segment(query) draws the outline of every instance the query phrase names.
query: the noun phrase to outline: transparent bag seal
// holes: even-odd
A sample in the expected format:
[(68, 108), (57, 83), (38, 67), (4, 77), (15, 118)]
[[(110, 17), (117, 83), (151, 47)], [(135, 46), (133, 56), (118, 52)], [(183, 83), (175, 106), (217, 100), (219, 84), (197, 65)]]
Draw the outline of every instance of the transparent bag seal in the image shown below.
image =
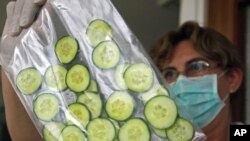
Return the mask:
[[(58, 140), (62, 141), (66, 138), (72, 136), (71, 140), (77, 141), (88, 140), (105, 140), (128, 140), (133, 137), (135, 141), (144, 140), (160, 141), (178, 139), (178, 135), (171, 133), (167, 134), (167, 130), (171, 128), (176, 122), (180, 115), (189, 114), (177, 109), (175, 117), (169, 116), (175, 120), (166, 128), (154, 120), (150, 119), (151, 115), (157, 115), (157, 111), (151, 110), (144, 110), (148, 103), (158, 96), (168, 101), (173, 101), (169, 87), (139, 41), (131, 31), (113, 5), (109, 0), (49, 0), (39, 14), (37, 19), (18, 41), (14, 48), (1, 49), (1, 56), (0, 61), (12, 85), (41, 136), (47, 141), (54, 140)], [(182, 133), (192, 134), (189, 140), (198, 141), (207, 139), (205, 134), (196, 126), (190, 120), (184, 119), (193, 125), (189, 132), (184, 129)], [(2, 42), (7, 39), (7, 35), (2, 37)], [(147, 111), (152, 112), (146, 116)], [(170, 112), (175, 110), (170, 109)]]

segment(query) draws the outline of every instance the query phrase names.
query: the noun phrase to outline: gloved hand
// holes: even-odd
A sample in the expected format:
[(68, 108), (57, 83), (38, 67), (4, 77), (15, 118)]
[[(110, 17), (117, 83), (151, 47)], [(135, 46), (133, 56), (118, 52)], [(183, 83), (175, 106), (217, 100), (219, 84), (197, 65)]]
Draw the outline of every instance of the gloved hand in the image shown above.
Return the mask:
[[(51, 23), (51, 21), (46, 21), (47, 19), (45, 15), (44, 14), (40, 14), (37, 16), (41, 16), (43, 17), (38, 17), (34, 22), (34, 16), (35, 14), (31, 12), (35, 9), (38, 8), (36, 4), (32, 4), (34, 5), (29, 7), (30, 9), (31, 10), (25, 9), (23, 13), (30, 11), (29, 12), (31, 13), (25, 13), (27, 14), (22, 16), (26, 16), (25, 21), (26, 19), (24, 26), (20, 26), (20, 24), (18, 24), (20, 20), (20, 18), (19, 17), (15, 15), (18, 8), (20, 10), (18, 2), (23, 1), (27, 2), (32, 0), (18, 0), (17, 2), (11, 1), (13, 2), (9, 2), (6, 8), (7, 16), (7, 20), (6, 18), (5, 24), (2, 35), (0, 47), (0, 63), (3, 67), (4, 69), (12, 63), (12, 61), (15, 61), (13, 57), (15, 53), (15, 48), (18, 47), (18, 43), (20, 43), (22, 38), (26, 35), (27, 31), (31, 31), (29, 30), (35, 31), (38, 36), (41, 32), (41, 35), (43, 35), (48, 31), (43, 31), (43, 29), (47, 29), (42, 26), (42, 22), (46, 22)], [(19, 27), (18, 31), (13, 32), (13, 28), (14, 29)], [(27, 26), (29, 26), (30, 27), (25, 28), (23, 28)], [(13, 36), (13, 33), (15, 33), (15, 36)], [(28, 25), (33, 24), (32, 26)], [(31, 8), (34, 6), (35, 8)], [(24, 6), (23, 9), (25, 8)], [(33, 19), (32, 17), (33, 14)], [(14, 25), (15, 27), (12, 26)]]
[[(11, 14), (7, 15), (7, 19), (10, 20), (10, 25), (6, 32), (7, 32), (12, 35), (15, 36), (19, 34), (20, 34), (21, 30), (22, 30), (32, 24), (36, 15), (38, 12), (41, 6), (45, 4), (46, 0), (17, 0), (16, 2), (12, 1), (8, 3), (7, 8), (10, 7), (13, 14)], [(12, 6), (13, 5), (15, 6)]]
[[(17, 23), (17, 19), (15, 19), (16, 21), (16, 23), (13, 23), (14, 19), (14, 14), (16, 3), (17, 2), (12, 1), (10, 2), (9, 2), (6, 8), (7, 18), (5, 22), (5, 24), (2, 35), (0, 49), (1, 54), (0, 57), (0, 61), (2, 68), (6, 67), (11, 61), (10, 60), (14, 53), (15, 45), (22, 37), (27, 31), (26, 30), (28, 29), (22, 29), (24, 30), (18, 29), (20, 28), (18, 24)], [(15, 32), (15, 34), (17, 36), (13, 36), (12, 37), (14, 28), (19, 28), (17, 29), (19, 30)], [(13, 27), (14, 24), (17, 27)]]

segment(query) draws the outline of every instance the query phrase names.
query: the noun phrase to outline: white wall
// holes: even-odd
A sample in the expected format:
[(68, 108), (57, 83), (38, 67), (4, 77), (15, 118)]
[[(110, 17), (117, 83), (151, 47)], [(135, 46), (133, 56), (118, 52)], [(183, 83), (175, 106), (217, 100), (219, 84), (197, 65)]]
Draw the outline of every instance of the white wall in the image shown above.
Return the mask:
[(208, 4), (208, 0), (180, 0), (180, 8), (179, 25), (180, 25), (186, 21), (193, 20), (191, 21), (196, 21), (201, 26), (206, 26), (207, 24), (207, 19), (208, 15), (207, 14)]

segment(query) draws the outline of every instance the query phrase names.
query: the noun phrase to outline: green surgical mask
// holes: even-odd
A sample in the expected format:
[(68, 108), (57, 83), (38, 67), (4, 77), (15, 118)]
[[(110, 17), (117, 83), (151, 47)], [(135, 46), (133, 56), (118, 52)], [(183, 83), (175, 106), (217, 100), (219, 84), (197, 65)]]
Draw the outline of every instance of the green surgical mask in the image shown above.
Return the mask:
[[(218, 94), (217, 83), (217, 78), (218, 78), (216, 74), (212, 74), (214, 75), (207, 75), (199, 77), (192, 77), (192, 78), (181, 75), (178, 77), (177, 81), (171, 84), (170, 84), (172, 92), (173, 92), (173, 98), (175, 99), (178, 106), (181, 111), (180, 112), (181, 115), (193, 121), (194, 124), (201, 128), (204, 127), (213, 121), (218, 114), (225, 105), (224, 100), (221, 100)], [(223, 74), (219, 76), (219, 77), (223, 75)]]

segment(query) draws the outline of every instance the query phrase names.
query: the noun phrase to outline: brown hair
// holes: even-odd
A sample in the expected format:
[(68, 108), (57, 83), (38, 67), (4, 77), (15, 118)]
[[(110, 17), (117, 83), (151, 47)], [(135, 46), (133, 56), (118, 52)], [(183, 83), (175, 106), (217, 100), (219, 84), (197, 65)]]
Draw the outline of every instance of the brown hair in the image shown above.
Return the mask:
[(167, 33), (161, 37), (158, 41), (153, 47), (150, 53), (151, 56), (153, 60), (162, 72), (162, 70), (166, 61), (170, 61), (171, 57), (172, 57), (172, 53), (176, 45), (182, 41), (186, 40), (190, 40), (194, 43), (194, 47), (196, 51), (197, 51), (206, 58), (212, 61), (219, 63), (223, 69), (237, 68), (241, 68), (242, 70), (241, 62), (239, 58), (237, 53), (236, 48), (226, 37), (212, 29), (205, 27), (200, 27), (196, 22), (192, 22), (191, 21), (184, 23), (180, 28), (175, 31), (172, 31)]

